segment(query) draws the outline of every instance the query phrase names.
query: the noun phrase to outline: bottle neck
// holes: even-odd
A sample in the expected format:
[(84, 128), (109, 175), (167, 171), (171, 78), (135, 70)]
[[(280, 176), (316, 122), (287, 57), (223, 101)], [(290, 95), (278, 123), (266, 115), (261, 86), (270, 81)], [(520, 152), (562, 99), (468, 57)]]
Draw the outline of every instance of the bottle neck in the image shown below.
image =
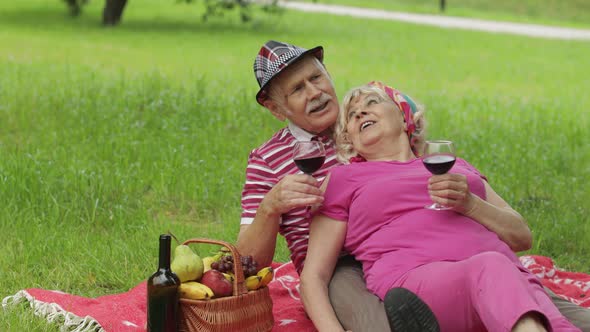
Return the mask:
[(161, 235), (160, 237), (159, 248), (159, 269), (170, 269), (170, 263), (171, 243), (171, 239), (170, 235)]

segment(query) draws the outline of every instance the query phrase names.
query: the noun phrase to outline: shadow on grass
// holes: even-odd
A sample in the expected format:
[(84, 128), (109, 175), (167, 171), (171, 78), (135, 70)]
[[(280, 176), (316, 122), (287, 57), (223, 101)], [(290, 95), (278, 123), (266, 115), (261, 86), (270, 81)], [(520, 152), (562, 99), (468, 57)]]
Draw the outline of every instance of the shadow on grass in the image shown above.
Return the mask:
[(181, 17), (177, 18), (169, 16), (162, 16), (151, 18), (141, 18), (133, 17), (128, 19), (124, 16), (121, 25), (114, 27), (107, 27), (102, 25), (101, 14), (94, 11), (83, 12), (80, 16), (74, 17), (70, 15), (67, 8), (63, 7), (31, 8), (23, 8), (8, 10), (0, 8), (4, 13), (0, 14), (0, 26), (11, 26), (15, 28), (49, 30), (58, 30), (101, 31), (112, 29), (116, 31), (138, 33), (146, 32), (166, 34), (184, 32), (205, 32), (215, 34), (237, 33), (241, 34), (282, 33), (287, 31), (286, 27), (280, 23), (282, 14), (271, 15), (258, 12), (251, 22), (243, 23), (231, 16), (210, 18), (207, 22), (203, 21), (201, 16), (196, 14), (194, 18)]
[(26, 28), (40, 28), (49, 29), (57, 27), (66, 27), (68, 26), (81, 28), (84, 27), (90, 27), (100, 22), (92, 22), (89, 17), (87, 18), (83, 16), (77, 17), (72, 17), (65, 6), (62, 9), (50, 7), (46, 8), (23, 8), (6, 10), (6, 8), (0, 8), (3, 12), (0, 16), (0, 25), (5, 26), (10, 26)]

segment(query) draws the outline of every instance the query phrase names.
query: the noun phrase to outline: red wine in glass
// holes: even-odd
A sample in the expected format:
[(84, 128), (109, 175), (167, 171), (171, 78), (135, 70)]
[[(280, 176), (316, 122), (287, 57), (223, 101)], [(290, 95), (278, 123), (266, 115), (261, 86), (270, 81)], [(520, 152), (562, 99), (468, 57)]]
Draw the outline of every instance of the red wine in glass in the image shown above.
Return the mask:
[(319, 169), (320, 169), (323, 164), (325, 160), (325, 157), (312, 157), (310, 158), (294, 159), (294, 161), (297, 167), (303, 172), (310, 175), (317, 171)]
[(443, 154), (439, 155), (434, 155), (423, 158), (423, 163), (427, 169), (429, 171), (433, 174), (438, 175), (445, 174), (451, 169), (455, 162), (456, 158), (454, 155), (448, 155)]
[[(424, 154), (422, 158), (423, 163), (427, 170), (435, 175), (441, 175), (447, 173), (453, 166), (456, 160), (453, 142), (442, 140), (436, 140), (434, 141), (426, 141)], [(434, 202), (433, 204), (427, 206), (424, 208), (435, 210), (448, 210), (449, 208)]]
[(296, 165), (300, 170), (306, 174), (311, 175), (315, 172), (321, 168), (325, 160), (325, 151), (321, 142), (317, 141), (307, 141), (305, 142), (297, 142), (294, 147), (293, 154), (293, 158)]

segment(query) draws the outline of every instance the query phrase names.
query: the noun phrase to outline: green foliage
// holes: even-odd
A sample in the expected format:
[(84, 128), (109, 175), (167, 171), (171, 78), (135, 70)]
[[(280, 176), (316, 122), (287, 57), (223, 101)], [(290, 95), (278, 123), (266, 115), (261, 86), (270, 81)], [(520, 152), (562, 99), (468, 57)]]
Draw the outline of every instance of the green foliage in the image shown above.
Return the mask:
[[(204, 21), (213, 16), (222, 16), (227, 12), (232, 12), (236, 10), (239, 12), (240, 17), (243, 22), (251, 21), (252, 17), (252, 12), (251, 7), (254, 1), (250, 0), (202, 0), (205, 8), (205, 13), (201, 14)], [(77, 17), (81, 12), (81, 8), (88, 3), (88, 0), (64, 0), (68, 6), (72, 15)], [(260, 7), (267, 12), (274, 13), (279, 12), (278, 0), (271, 0), (269, 1), (265, 1)], [(191, 3), (195, 2), (195, 0), (176, 0), (180, 2)]]
[[(252, 0), (203, 0), (205, 4), (206, 10), (202, 17), (205, 22), (211, 16), (223, 16), (223, 13), (227, 11), (231, 11), (238, 8), (240, 15), (242, 22), (247, 22), (251, 20), (252, 16), (250, 9), (251, 3), (252, 5)], [(263, 5), (263, 9), (267, 11), (276, 11), (278, 8), (277, 4), (278, 0), (273, 0)], [(183, 0), (190, 3), (195, 0)]]

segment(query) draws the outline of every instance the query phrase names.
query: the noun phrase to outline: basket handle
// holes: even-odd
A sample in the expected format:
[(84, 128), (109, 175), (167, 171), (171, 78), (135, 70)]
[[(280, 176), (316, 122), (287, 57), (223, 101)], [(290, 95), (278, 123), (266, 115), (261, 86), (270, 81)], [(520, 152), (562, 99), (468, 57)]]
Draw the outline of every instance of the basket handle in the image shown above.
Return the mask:
[(245, 285), (244, 278), (243, 270), (241, 261), (241, 257), (235, 246), (229, 243), (224, 241), (208, 239), (204, 238), (193, 238), (185, 241), (181, 244), (187, 245), (191, 243), (202, 243), (215, 244), (223, 246), (227, 248), (230, 252), (233, 258), (234, 279), (233, 282), (233, 296), (243, 295), (249, 293)]

